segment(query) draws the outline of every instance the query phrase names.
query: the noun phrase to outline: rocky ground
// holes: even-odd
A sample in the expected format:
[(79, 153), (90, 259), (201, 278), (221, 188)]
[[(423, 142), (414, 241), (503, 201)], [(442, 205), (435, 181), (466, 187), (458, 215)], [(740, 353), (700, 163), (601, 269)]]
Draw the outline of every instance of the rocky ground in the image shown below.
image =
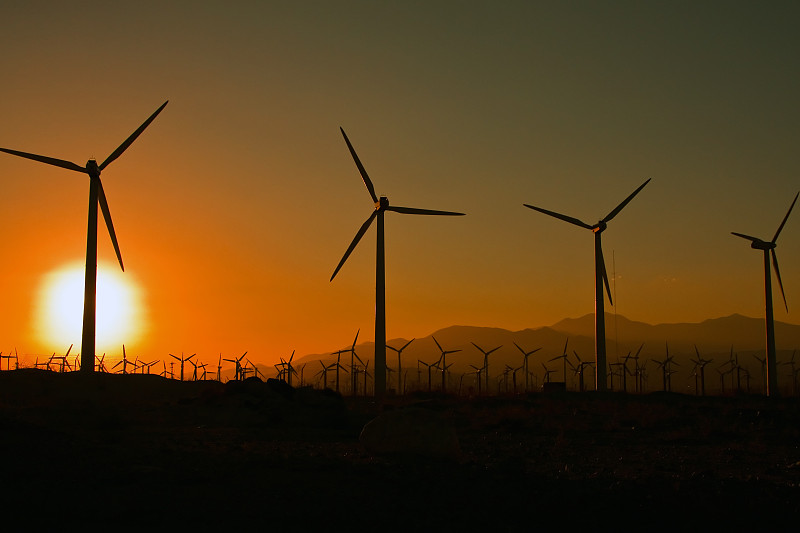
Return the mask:
[(800, 514), (800, 401), (796, 398), (771, 399), (755, 396), (701, 398), (661, 393), (638, 395), (585, 393), (535, 394), (511, 398), (470, 399), (425, 395), (391, 398), (379, 405), (369, 400), (343, 398), (333, 392), (289, 387), (279, 382), (178, 382), (152, 375), (58, 374), (42, 370), (0, 371), (0, 507), (34, 527), (107, 527), (117, 531), (137, 529), (279, 527), (306, 529), (321, 527), (393, 531), (417, 529), (524, 531), (539, 527), (645, 528), (649, 530), (697, 529), (702, 526), (750, 528), (795, 531)]

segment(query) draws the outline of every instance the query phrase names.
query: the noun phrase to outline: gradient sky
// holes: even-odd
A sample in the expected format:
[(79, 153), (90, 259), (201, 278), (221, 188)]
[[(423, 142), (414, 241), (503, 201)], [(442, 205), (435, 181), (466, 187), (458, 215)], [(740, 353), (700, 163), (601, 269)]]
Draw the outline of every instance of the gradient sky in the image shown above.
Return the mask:
[[(270, 363), (291, 353), (328, 352), (373, 335), (375, 230), (370, 230), (332, 283), (329, 276), (373, 205), (338, 129), (343, 126), (380, 193), (397, 205), (466, 212), (463, 218), (387, 215), (387, 338), (420, 337), (452, 324), (527, 329), (594, 312), (592, 233), (522, 207), (526, 202), (595, 223), (649, 177), (653, 180), (609, 225), (602, 237), (609, 275), (615, 274), (616, 313), (650, 323), (697, 321), (736, 313), (763, 317), (763, 257), (731, 230), (771, 239), (799, 187), (800, 37), (796, 29), (800, 6), (795, 2), (326, 2), (135, 2), (5, 2), (0, 23), (0, 146), (84, 163), (92, 156), (102, 161), (166, 99), (171, 103), (126, 153), (104, 171), (103, 179), (128, 276), (141, 287), (148, 333), (126, 347), (144, 358), (196, 352), (206, 360), (248, 352), (254, 361)], [(0, 352), (16, 346), (23, 353), (62, 351), (80, 337), (53, 344), (37, 340), (34, 323), (36, 292), (46, 274), (84, 257), (88, 178), (74, 173), (0, 153), (0, 253), (2, 258)], [(787, 315), (776, 291), (776, 320), (800, 324), (800, 215), (797, 211), (785, 226), (777, 248), (790, 311)], [(113, 247), (101, 224), (99, 259), (114, 267)]]

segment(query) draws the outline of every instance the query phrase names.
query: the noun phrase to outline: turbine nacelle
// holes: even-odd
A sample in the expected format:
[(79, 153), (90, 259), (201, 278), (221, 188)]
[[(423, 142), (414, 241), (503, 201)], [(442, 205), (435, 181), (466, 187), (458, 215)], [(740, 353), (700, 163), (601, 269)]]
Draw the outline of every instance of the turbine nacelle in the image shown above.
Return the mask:
[(95, 177), (95, 178), (100, 176), (100, 168), (95, 159), (89, 159), (86, 164), (86, 170), (87, 174), (91, 177)]
[(592, 228), (593, 233), (600, 233), (606, 229), (607, 229), (607, 224), (605, 221), (601, 220), (594, 226)]
[(377, 202), (375, 202), (375, 209), (376, 211), (385, 210), (390, 206), (389, 201), (387, 197), (385, 196), (381, 196)]
[(776, 248), (776, 242), (766, 242), (759, 239), (751, 242), (751, 248), (761, 250), (772, 250)]

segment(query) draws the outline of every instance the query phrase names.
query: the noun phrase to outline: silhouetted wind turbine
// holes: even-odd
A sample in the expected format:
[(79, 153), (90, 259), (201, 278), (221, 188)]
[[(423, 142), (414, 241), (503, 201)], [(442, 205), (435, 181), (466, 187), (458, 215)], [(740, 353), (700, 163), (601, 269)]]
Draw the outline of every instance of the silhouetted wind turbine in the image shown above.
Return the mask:
[(351, 379), (351, 393), (354, 397), (356, 395), (357, 383), (357, 374), (355, 370), (355, 359), (357, 356), (355, 350), (355, 346), (361, 329), (358, 329), (353, 342), (350, 349), (345, 351), (349, 351), (351, 355), (351, 363), (350, 367)]
[(401, 371), (402, 373), (401, 357), (402, 351), (406, 349), (415, 339), (413, 338), (400, 348), (395, 348), (389, 345), (386, 347), (398, 353), (398, 372), (397, 370), (398, 377), (398, 385), (397, 394), (402, 395), (403, 393), (402, 384), (402, 380)]
[[(702, 358), (696, 345), (694, 346), (697, 357), (696, 359), (690, 359), (694, 364), (693, 370), (695, 373), (696, 391), (696, 395), (700, 395), (705, 396), (705, 366), (712, 362), (712, 360), (707, 360)], [(699, 379), (699, 388), (698, 385), (698, 377)]]
[[(183, 381), (184, 379), (184, 366), (186, 361), (190, 361), (196, 354), (192, 354), (191, 356), (185, 358), (183, 353), (181, 353), (181, 357), (178, 357), (172, 354), (169, 355), (180, 362), (180, 380)], [(124, 346), (123, 349), (124, 351)]]
[(328, 366), (327, 366), (320, 360), (321, 367), (320, 371), (316, 373), (314, 377), (320, 376), (323, 381), (323, 390), (327, 389), (327, 376)]
[(447, 369), (451, 366), (446, 364), (446, 355), (462, 351), (460, 349), (452, 350), (444, 350), (435, 338), (434, 336), (431, 336), (435, 343), (441, 354), (439, 361), (437, 363), (438, 368), (442, 371), (442, 394), (446, 393), (446, 377)]
[(221, 360), (235, 363), (235, 379), (236, 381), (244, 379), (242, 375), (242, 367), (241, 362), (243, 358), (245, 358), (247, 351), (245, 351), (240, 357), (231, 359), (226, 358), (222, 358)]
[(484, 361), (483, 368), (485, 380), (487, 395), (489, 394), (489, 383), (488, 360), (488, 356), (495, 351), (502, 347), (502, 345), (496, 347), (487, 351), (483, 349), (479, 346), (476, 343), (472, 342), (473, 346), (475, 346), (484, 356)]
[(732, 231), (732, 234), (750, 241), (753, 249), (763, 250), (764, 260), (765, 282), (765, 312), (766, 334), (767, 382), (767, 396), (778, 396), (778, 381), (776, 361), (776, 353), (774, 329), (771, 276), (769, 256), (772, 255), (772, 262), (787, 312), (788, 307), (780, 275), (776, 253), (776, 241), (784, 226), (800, 194), (800, 191), (796, 196), (771, 241), (767, 242), (760, 239)]
[(529, 386), (528, 357), (533, 354), (540, 350), (542, 348), (537, 348), (531, 351), (527, 352), (522, 348), (515, 342), (513, 343), (523, 355), (523, 363), (522, 367), (524, 371), (525, 375), (525, 393), (529, 392)]
[(596, 307), (595, 311), (596, 325), (595, 331), (596, 353), (596, 390), (604, 392), (607, 388), (606, 380), (607, 375), (603, 287), (604, 285), (609, 298), (609, 302), (613, 305), (610, 288), (603, 256), (601, 242), (601, 234), (607, 228), (607, 224), (632, 200), (651, 179), (650, 177), (613, 210), (596, 224), (591, 225), (572, 217), (527, 204), (523, 204), (524, 206), (567, 222), (592, 231), (595, 237), (595, 301)]
[(99, 166), (95, 159), (89, 159), (83, 167), (72, 162), (40, 155), (2, 148), (0, 151), (66, 169), (88, 174), (90, 179), (85, 278), (84, 308), (81, 350), (81, 370), (85, 372), (95, 372), (96, 285), (97, 271), (97, 208), (99, 203), (120, 265), (124, 272), (124, 268), (107, 201), (100, 178), (101, 171), (123, 153), (166, 106), (168, 102), (165, 102)]
[(562, 355), (549, 359), (548, 363), (554, 361), (558, 359), (563, 359), (563, 368), (564, 382), (566, 387), (567, 375), (568, 354), (567, 351), (568, 339), (567, 337)]
[(378, 197), (375, 192), (373, 185), (366, 171), (344, 131), (340, 128), (345, 141), (360, 173), (366, 187), (374, 203), (374, 210), (358, 231), (335, 270), (331, 277), (332, 281), (373, 221), (377, 218), (377, 238), (375, 328), (375, 369), (374, 386), (375, 396), (379, 398), (384, 396), (386, 389), (386, 334), (385, 311), (385, 258), (384, 235), (384, 212), (389, 211), (405, 214), (454, 216), (465, 215), (462, 213), (393, 206), (389, 204), (388, 198), (384, 196)]
[(418, 363), (420, 363), (426, 366), (428, 370), (427, 372), (428, 374), (428, 392), (431, 392), (432, 389), (431, 370), (432, 367), (438, 364), (438, 360), (436, 363), (429, 363), (419, 360), (418, 359)]
[(123, 356), (122, 360), (121, 360), (114, 365), (112, 366), (112, 370), (121, 364), (123, 365), (122, 370), (122, 374), (127, 374), (127, 365), (132, 363), (127, 359), (126, 353), (125, 346), (123, 343), (122, 348), (123, 352)]

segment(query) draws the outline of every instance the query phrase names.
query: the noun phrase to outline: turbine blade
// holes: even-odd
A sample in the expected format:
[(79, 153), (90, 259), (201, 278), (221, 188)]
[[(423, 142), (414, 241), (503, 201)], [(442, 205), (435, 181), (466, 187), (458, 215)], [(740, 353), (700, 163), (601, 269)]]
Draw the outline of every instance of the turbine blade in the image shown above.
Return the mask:
[(453, 216), (461, 216), (465, 215), (464, 213), (435, 210), (422, 209), (418, 208), (412, 208), (395, 206), (391, 206), (386, 207), (386, 211), (392, 211), (405, 214), (430, 215)]
[(74, 163), (67, 161), (55, 158), (8, 149), (0, 148), (0, 151), (13, 155), (33, 160), (79, 172), (86, 173), (86, 169)]
[(730, 232), (734, 235), (750, 241), (753, 242), (757, 242), (762, 240), (754, 237), (739, 233), (735, 232)]
[(361, 175), (367, 189), (374, 203), (378, 203), (379, 200), (375, 192), (374, 187), (366, 171), (357, 155), (344, 130), (340, 127), (341, 132), (352, 156)]
[(614, 218), (633, 198), (635, 196), (650, 182), (651, 178), (649, 178), (641, 185), (613, 210), (601, 221), (608, 222)]
[(330, 279), (332, 281), (362, 237), (367, 230), (374, 219), (377, 215), (378, 211), (376, 210), (372, 212), (372, 213), (361, 227), (343, 256)]
[(787, 313), (788, 311), (788, 305), (787, 303), (778, 265), (777, 257), (774, 248), (770, 250), (771, 252), (773, 265), (779, 285), (785, 306)]
[(609, 299), (609, 303), (613, 304), (608, 278), (603, 255), (602, 251), (602, 247), (599, 248), (600, 261), (601, 273), (607, 294)]
[(445, 351), (441, 348), (441, 347), (437, 340), (432, 335), (432, 338), (436, 344), (440, 351), (441, 352)]
[(99, 192), (98, 199), (112, 243), (122, 271), (124, 272), (124, 267), (121, 255), (110, 212), (107, 201), (101, 181), (98, 178)]
[(99, 167), (101, 171), (112, 162), (118, 158), (136, 139), (164, 108), (167, 105), (168, 101), (166, 101), (132, 134), (111, 154), (107, 158)]
[(800, 195), (800, 191), (795, 197), (788, 211), (779, 227), (774, 236), (771, 243), (775, 243), (787, 220), (797, 200)]
[(565, 215), (527, 204), (523, 204), (524, 206), (567, 222), (587, 229), (593, 229), (592, 226), (576, 218)]

